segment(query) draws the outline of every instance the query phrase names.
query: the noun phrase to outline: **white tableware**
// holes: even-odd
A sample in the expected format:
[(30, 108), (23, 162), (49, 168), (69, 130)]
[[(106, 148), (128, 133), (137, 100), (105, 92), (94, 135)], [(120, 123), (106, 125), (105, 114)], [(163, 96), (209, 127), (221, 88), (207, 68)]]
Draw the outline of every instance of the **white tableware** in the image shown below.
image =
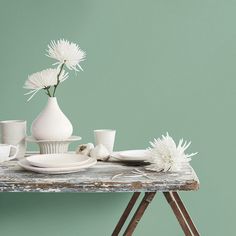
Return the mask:
[(27, 142), (31, 142), (39, 144), (40, 154), (47, 154), (62, 153), (66, 153), (68, 150), (69, 144), (72, 142), (81, 140), (81, 137), (79, 136), (72, 136), (67, 139), (63, 140), (37, 140), (33, 137), (32, 136), (28, 136), (26, 139)]
[(100, 160), (104, 161), (108, 160), (108, 159), (110, 155), (109, 151), (107, 149), (104, 145), (100, 144), (98, 145), (93, 149), (91, 150), (90, 155), (92, 157), (98, 159), (96, 160)]
[(126, 150), (128, 151), (113, 152), (110, 156), (121, 161), (128, 162), (144, 162), (144, 161), (148, 162), (150, 159), (150, 155), (148, 151), (149, 150)]
[(61, 110), (57, 102), (57, 98), (55, 97), (49, 97), (48, 100), (46, 107), (44, 109), (33, 122), (31, 128), (32, 135), (38, 140), (59, 140), (63, 139), (64, 140), (68, 138), (72, 135), (73, 131), (73, 128), (71, 123), (69, 120)]
[(150, 156), (150, 154), (148, 150), (142, 149), (138, 149), (140, 150), (134, 150), (120, 151), (119, 154), (120, 156), (125, 158), (139, 160), (145, 158), (149, 158)]
[(27, 157), (26, 158), (28, 162), (32, 165), (37, 167), (48, 168), (66, 167), (70, 167), (82, 165), (88, 162), (91, 158), (87, 156), (78, 154), (44, 154), (42, 155), (34, 155)]
[(97, 145), (101, 144), (105, 146), (109, 152), (110, 153), (112, 153), (114, 145), (116, 130), (102, 129), (98, 130), (94, 130), (95, 142), (96, 146)]
[(30, 165), (30, 163), (25, 159), (21, 159), (23, 160), (18, 161), (19, 166), (20, 166), (25, 169), (31, 171), (44, 174), (62, 174), (78, 172), (83, 170), (96, 164), (97, 162), (97, 160), (93, 158), (90, 158), (89, 161), (82, 165), (70, 167), (65, 167), (49, 168), (45, 168), (37, 167)]
[[(19, 149), (17, 146), (15, 146), (7, 144), (0, 144), (0, 162), (2, 162), (14, 159), (14, 157), (15, 159), (18, 153)], [(12, 149), (13, 151), (14, 149), (14, 154), (12, 155), (10, 154)]]
[(19, 147), (19, 150), (17, 155), (16, 158), (19, 159), (24, 157), (26, 150), (26, 140), (25, 142), (26, 134), (26, 121), (22, 120), (7, 120), (3, 121), (0, 121), (0, 127), (1, 139), (1, 143), (14, 145)]

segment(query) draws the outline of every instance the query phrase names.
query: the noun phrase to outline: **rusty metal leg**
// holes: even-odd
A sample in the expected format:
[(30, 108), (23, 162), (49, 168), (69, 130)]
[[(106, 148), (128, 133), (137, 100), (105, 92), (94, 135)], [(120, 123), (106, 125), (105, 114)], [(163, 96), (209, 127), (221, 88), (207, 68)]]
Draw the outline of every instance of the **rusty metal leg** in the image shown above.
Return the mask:
[(163, 193), (167, 201), (171, 207), (180, 225), (186, 236), (193, 236), (193, 235), (183, 215), (176, 202), (174, 197), (173, 196), (172, 192), (165, 192)]
[(129, 202), (119, 221), (114, 230), (112, 234), (112, 236), (117, 236), (121, 230), (130, 213), (134, 206), (137, 200), (140, 195), (140, 192), (135, 192), (132, 196), (132, 197)]
[(190, 216), (181, 199), (178, 193), (176, 192), (172, 192), (172, 194), (177, 204), (185, 219), (194, 236), (200, 236), (200, 235)]
[(139, 206), (136, 211), (127, 228), (124, 234), (124, 236), (131, 236), (133, 233), (136, 227), (144, 213), (146, 209), (150, 203), (153, 199), (156, 193), (157, 192), (146, 192)]

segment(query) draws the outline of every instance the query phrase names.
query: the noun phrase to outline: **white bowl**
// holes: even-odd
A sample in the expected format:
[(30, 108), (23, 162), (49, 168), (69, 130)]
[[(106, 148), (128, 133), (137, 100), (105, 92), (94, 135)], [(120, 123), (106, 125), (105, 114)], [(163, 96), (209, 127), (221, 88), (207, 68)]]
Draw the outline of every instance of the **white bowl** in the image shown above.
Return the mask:
[(68, 152), (68, 148), (70, 143), (74, 141), (78, 141), (82, 139), (81, 138), (80, 136), (72, 136), (69, 138), (65, 140), (38, 140), (31, 136), (28, 136), (26, 139), (27, 142), (31, 142), (39, 144), (40, 154), (51, 154), (60, 153), (64, 153)]

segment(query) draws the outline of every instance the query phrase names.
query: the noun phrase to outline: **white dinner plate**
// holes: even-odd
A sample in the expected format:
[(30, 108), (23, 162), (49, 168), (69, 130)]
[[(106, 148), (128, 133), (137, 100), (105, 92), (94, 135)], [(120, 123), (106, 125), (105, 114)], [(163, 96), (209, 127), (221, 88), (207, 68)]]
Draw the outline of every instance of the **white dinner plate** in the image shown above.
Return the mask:
[(150, 155), (148, 150), (145, 150), (141, 149), (139, 150), (134, 150), (120, 151), (119, 154), (121, 157), (132, 159), (133, 159), (137, 160), (149, 157)]
[(44, 174), (61, 174), (72, 173), (76, 172), (81, 171), (96, 164), (97, 162), (97, 160), (93, 158), (90, 158), (88, 162), (82, 165), (70, 167), (66, 167), (50, 168), (44, 168), (32, 166), (30, 164), (26, 159), (21, 159), (23, 160), (18, 161), (19, 166), (20, 166), (25, 169), (31, 171)]
[(85, 164), (87, 162), (90, 160), (90, 157), (84, 155), (76, 154), (70, 154), (64, 153), (66, 154), (49, 154), (33, 155), (25, 158), (27, 159), (27, 160), (30, 164), (31, 165), (38, 167), (48, 168), (67, 167), (71, 167)]
[(128, 151), (113, 152), (111, 156), (121, 161), (134, 162), (138, 162), (149, 161), (150, 159), (150, 155), (148, 151), (146, 150), (126, 150)]

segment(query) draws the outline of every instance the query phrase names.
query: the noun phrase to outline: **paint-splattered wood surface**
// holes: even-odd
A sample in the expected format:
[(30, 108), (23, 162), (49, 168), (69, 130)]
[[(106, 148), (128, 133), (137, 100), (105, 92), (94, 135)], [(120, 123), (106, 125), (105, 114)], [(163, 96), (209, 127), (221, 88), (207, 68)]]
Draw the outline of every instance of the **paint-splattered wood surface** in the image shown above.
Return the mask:
[[(184, 164), (179, 172), (174, 172), (158, 173), (145, 170), (145, 166), (128, 166), (124, 164), (116, 162), (99, 162), (94, 166), (86, 170), (71, 174), (51, 175), (40, 174), (27, 171), (18, 166), (17, 161), (8, 161), (0, 164), (0, 192), (115, 192), (160, 191), (196, 190), (199, 188), (199, 181), (192, 167), (188, 164)], [(135, 169), (145, 172), (148, 176), (142, 176), (132, 173)], [(122, 175), (112, 178), (120, 173), (124, 173)]]

